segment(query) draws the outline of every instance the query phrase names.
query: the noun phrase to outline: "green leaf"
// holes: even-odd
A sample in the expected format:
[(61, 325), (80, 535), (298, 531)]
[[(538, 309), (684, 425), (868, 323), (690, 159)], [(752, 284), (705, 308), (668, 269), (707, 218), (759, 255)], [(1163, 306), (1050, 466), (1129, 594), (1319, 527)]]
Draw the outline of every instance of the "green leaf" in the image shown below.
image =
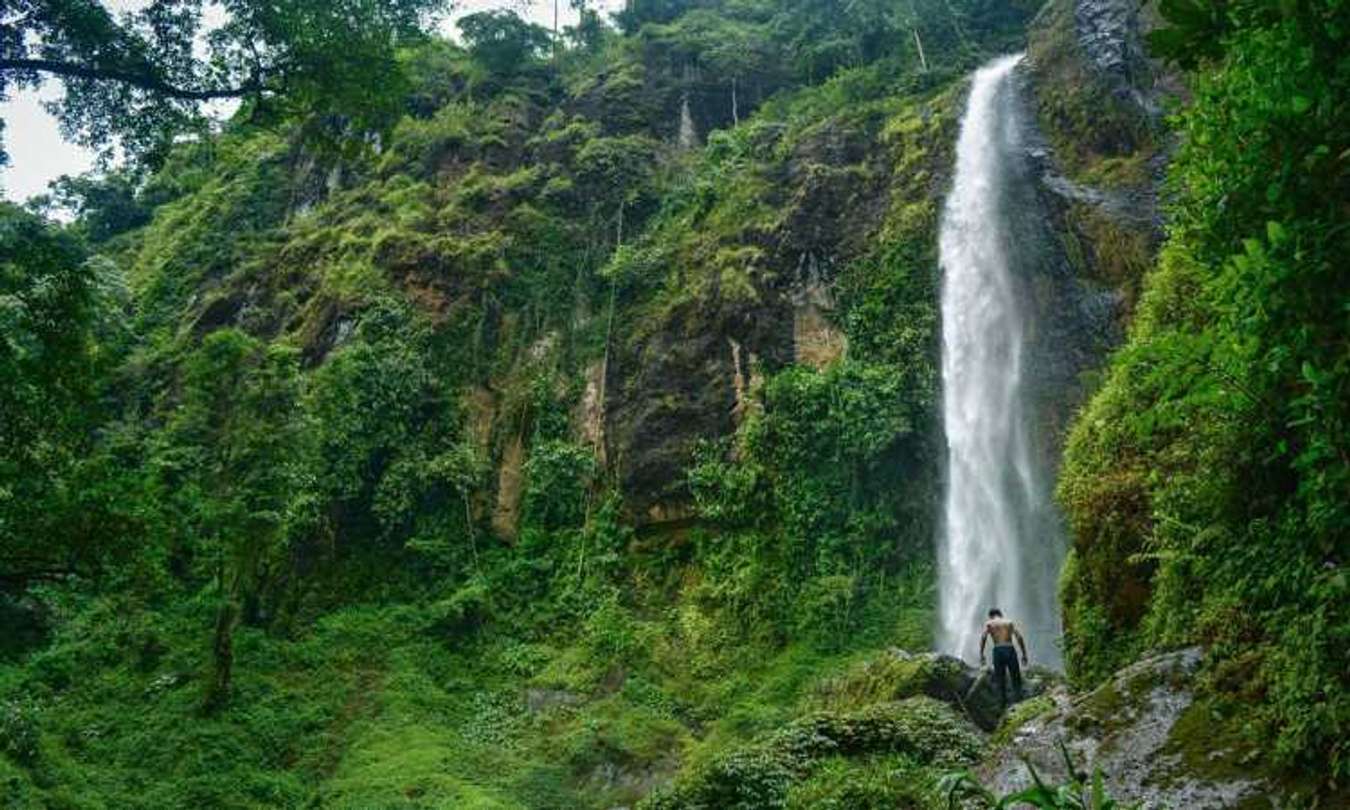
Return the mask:
[(1312, 105), (1312, 101), (1305, 96), (1298, 95), (1294, 95), (1291, 100), (1291, 105), (1292, 109), (1295, 114), (1304, 114)]
[(1283, 243), (1287, 238), (1287, 232), (1279, 222), (1271, 220), (1266, 223), (1268, 241), (1273, 245), (1277, 245)]

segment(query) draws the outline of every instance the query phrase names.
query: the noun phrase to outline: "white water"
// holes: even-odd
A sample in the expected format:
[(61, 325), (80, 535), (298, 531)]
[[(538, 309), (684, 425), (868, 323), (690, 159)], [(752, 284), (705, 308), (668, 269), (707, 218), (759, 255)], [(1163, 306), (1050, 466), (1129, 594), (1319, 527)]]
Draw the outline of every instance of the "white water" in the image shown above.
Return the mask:
[(698, 147), (698, 137), (694, 122), (691, 114), (689, 98), (687, 94), (683, 97), (681, 104), (677, 143), (682, 150), (690, 150)]
[(1022, 137), (1013, 73), (1021, 54), (998, 58), (975, 73), (957, 145), (954, 184), (943, 210), (939, 246), (942, 271), (943, 411), (948, 450), (946, 491), (939, 549), (939, 648), (973, 662), (987, 609), (998, 607), (1023, 629), (1035, 664), (1059, 666), (1059, 621), (1054, 584), (1062, 554), (1044, 474), (1033, 453), (1024, 388), (1027, 323), (1017, 269), (1018, 259), (1036, 249), (1021, 242), (1017, 223), (1025, 208)]

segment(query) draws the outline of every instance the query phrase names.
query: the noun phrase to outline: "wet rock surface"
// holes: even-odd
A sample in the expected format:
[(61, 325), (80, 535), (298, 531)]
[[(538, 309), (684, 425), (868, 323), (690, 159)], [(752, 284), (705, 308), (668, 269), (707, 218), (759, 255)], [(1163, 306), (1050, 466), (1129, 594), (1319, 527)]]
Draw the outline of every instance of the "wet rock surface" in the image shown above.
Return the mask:
[[(1141, 802), (1144, 808), (1233, 808), (1266, 795), (1272, 788), (1256, 774), (1200, 772), (1185, 760), (1180, 750), (1180, 720), (1197, 702), (1190, 682), (1203, 657), (1198, 647), (1146, 658), (1117, 673), (1112, 680), (1093, 691), (1071, 700), (1064, 691), (1052, 694), (1053, 708), (1013, 729), (1005, 745), (993, 752), (977, 772), (983, 784), (1000, 794), (1022, 789), (1032, 784), (1026, 763), (1030, 763), (1045, 782), (1064, 782), (1069, 776), (1060, 747), (1065, 746), (1076, 768), (1089, 774), (1100, 768), (1108, 791), (1120, 802)], [(1213, 758), (1226, 756), (1219, 740), (1207, 740)]]
[(986, 731), (992, 731), (998, 726), (1006, 711), (1016, 706), (1019, 702), (1033, 699), (1047, 693), (1062, 683), (1062, 677), (1048, 669), (1032, 666), (1022, 671), (1022, 687), (1020, 699), (1015, 697), (1011, 683), (1006, 684), (1009, 703), (1006, 707), (992, 668), (983, 668), (974, 671), (973, 679), (963, 698), (963, 709), (974, 724)]
[(1078, 42), (1086, 62), (1092, 70), (1108, 84), (1115, 95), (1132, 101), (1149, 114), (1155, 116), (1162, 113), (1152, 92), (1153, 74), (1143, 42), (1140, 14), (1141, 4), (1132, 0), (1077, 0), (1074, 9), (1074, 18)]

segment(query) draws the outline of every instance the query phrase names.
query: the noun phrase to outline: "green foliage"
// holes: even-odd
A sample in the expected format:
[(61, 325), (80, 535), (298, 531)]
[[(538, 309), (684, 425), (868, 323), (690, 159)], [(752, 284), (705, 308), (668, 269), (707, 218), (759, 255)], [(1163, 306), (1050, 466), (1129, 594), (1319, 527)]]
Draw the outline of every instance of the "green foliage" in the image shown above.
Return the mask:
[[(178, 134), (203, 128), (202, 104), (216, 99), (247, 99), (257, 117), (276, 112), (315, 116), (314, 134), (328, 140), (343, 140), (388, 125), (402, 110), (400, 93), (406, 80), (394, 53), (399, 44), (419, 38), (421, 25), (445, 4), (438, 0), (405, 0), (271, 3), (236, 0), (220, 4), (225, 21), (208, 33), (201, 3), (178, 6), (155, 4), (117, 15), (95, 0), (22, 1), (15, 7), (0, 44), (0, 99), (10, 87), (32, 88), (49, 75), (61, 79), (67, 91), (55, 107), (64, 126), (91, 147), (111, 151), (115, 140), (139, 156), (161, 159)], [(344, 116), (349, 131), (337, 131), (322, 119)]]
[(552, 40), (550, 33), (540, 26), (524, 21), (512, 10), (489, 10), (466, 15), (456, 22), (471, 55), (493, 73), (508, 76), (524, 69), (546, 49)]
[(137, 177), (128, 172), (109, 172), (102, 176), (60, 177), (53, 185), (54, 203), (76, 217), (77, 226), (91, 243), (105, 242), (113, 237), (144, 225), (150, 220), (150, 209), (138, 193)]
[(90, 478), (106, 473), (92, 457), (94, 432), (107, 415), (98, 398), (102, 382), (114, 362), (123, 336), (114, 321), (122, 304), (118, 274), (104, 262), (89, 261), (80, 241), (14, 206), (0, 204), (0, 375), (6, 382), (0, 389), (0, 588), (20, 593), (29, 582), (60, 577), (96, 567), (120, 545), (99, 526), (99, 516), (106, 515)]
[(817, 764), (808, 778), (790, 787), (786, 806), (792, 810), (816, 808), (823, 810), (891, 810), (896, 807), (923, 808), (934, 806), (933, 795), (934, 780), (930, 770), (915, 765), (912, 759), (903, 755), (883, 755), (862, 758), (832, 757)]
[[(949, 165), (962, 68), (1017, 39), (1023, 4), (706, 2), (628, 5), (621, 38), (586, 8), (570, 49), (508, 13), (466, 17), (465, 44), (411, 42), (398, 14), (431, 4), (226, 4), (236, 23), (208, 45), (229, 48), (265, 28), (264, 57), (296, 48), (297, 71), (333, 61), (331, 75), (299, 74), (284, 97), (268, 88), (223, 135), (176, 143), (153, 176), (82, 178), (60, 191), (80, 219), (67, 230), (5, 210), (35, 258), (18, 263), (4, 335), (24, 397), (15, 436), (25, 470), (0, 469), (0, 488), (39, 494), (0, 503), (0, 520), (27, 510), (16, 543), (68, 555), (97, 539), (102, 562), (0, 602), (25, 628), (0, 665), (0, 805), (143, 807), (629, 807), (674, 778), (652, 806), (934, 807), (937, 773), (978, 756), (980, 739), (945, 706), (913, 698), (944, 675), (876, 660), (879, 648), (927, 646), (932, 607), (931, 522), (937, 479), (934, 190)], [(707, 328), (754, 332), (775, 351), (746, 361), (738, 432), (704, 442), (687, 476), (697, 511), (638, 528), (617, 472), (630, 461), (614, 430), (629, 346)], [(819, 313), (848, 343), (816, 367), (791, 364), (767, 318), (792, 316), (784, 290), (801, 280), (809, 272), (839, 298)], [(194, 123), (191, 107), (89, 85), (107, 96), (79, 114), (109, 116), (112, 102)], [(686, 96), (708, 147), (700, 153), (670, 146), (672, 113)], [(191, 3), (159, 31), (142, 30), (144, 14), (119, 24), (148, 41), (177, 41), (198, 13)], [(377, 148), (329, 154), (312, 140), (361, 138), (383, 128)], [(31, 320), (32, 286), (60, 304)], [(346, 25), (363, 28), (347, 53), (333, 51)], [(234, 49), (212, 79), (226, 81), (246, 50)], [(169, 139), (165, 118), (127, 119)], [(112, 290), (123, 269), (131, 282), (129, 308)]]
[(790, 806), (789, 795), (796, 782), (807, 780), (820, 763), (836, 757), (903, 755), (907, 765), (945, 767), (972, 761), (981, 751), (981, 742), (947, 706), (926, 698), (916, 698), (898, 703), (881, 703), (851, 714), (817, 713), (792, 723), (750, 747), (724, 754), (639, 805), (650, 810), (675, 810), (679, 808), (782, 808)]
[[(1183, 142), (1172, 169), (1173, 223), (1159, 266), (1149, 278), (1129, 342), (1115, 358), (1104, 386), (1081, 415), (1070, 439), (1060, 491), (1075, 537), (1075, 553), (1063, 579), (1069, 664), (1080, 682), (1094, 682), (1139, 647), (1200, 642), (1212, 645), (1208, 688), (1255, 704), (1247, 732), (1253, 740), (1274, 739), (1273, 753), (1285, 766), (1325, 771), (1333, 782), (1343, 779), (1348, 760), (1341, 730), (1350, 716), (1343, 650), (1350, 631), (1343, 560), (1350, 519), (1345, 492), (1350, 483), (1346, 445), (1350, 380), (1339, 263), (1349, 246), (1334, 202), (1345, 179), (1345, 116), (1334, 100), (1344, 95), (1347, 75), (1343, 25), (1327, 23), (1339, 13), (1337, 4), (1310, 3), (1277, 12), (1264, 3), (1170, 5), (1167, 54), (1182, 46), (1207, 63), (1195, 77), (1195, 101), (1174, 118)], [(1232, 665), (1245, 673), (1236, 681), (1219, 674)]]
[[(793, 594), (790, 622), (802, 636), (833, 645), (856, 630), (864, 614), (860, 611), (877, 574), (897, 571), (910, 561), (927, 559), (927, 538), (911, 535), (896, 538), (907, 503), (891, 499), (891, 488), (906, 477), (894, 467), (908, 463), (914, 448), (907, 442), (927, 403), (912, 391), (894, 367), (844, 361), (822, 372), (796, 366), (774, 376), (764, 387), (764, 411), (746, 421), (732, 455), (717, 445), (705, 445), (690, 473), (689, 484), (702, 515), (737, 534), (736, 545), (726, 545), (731, 537), (719, 537), (709, 560), (719, 570), (725, 566), (729, 582), (741, 582), (737, 590), (752, 600), (781, 599), (784, 591)], [(770, 615), (782, 608), (763, 602)]]
[(594, 453), (588, 449), (560, 439), (534, 444), (524, 471), (528, 482), (524, 497), (524, 518), (527, 524), (545, 530), (555, 530), (579, 526), (584, 523), (593, 477), (596, 471)]
[(36, 705), (30, 701), (11, 699), (0, 703), (0, 740), (3, 740), (3, 753), (20, 763), (30, 764), (37, 758), (39, 749), (39, 711)]

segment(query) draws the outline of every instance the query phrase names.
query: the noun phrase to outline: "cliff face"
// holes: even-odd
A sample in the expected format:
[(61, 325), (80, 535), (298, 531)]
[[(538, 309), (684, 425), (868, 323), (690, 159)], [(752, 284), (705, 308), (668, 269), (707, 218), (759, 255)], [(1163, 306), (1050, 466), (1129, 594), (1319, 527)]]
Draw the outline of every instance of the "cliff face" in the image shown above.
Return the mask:
[[(906, 104), (882, 102), (856, 113), (845, 109), (804, 126), (753, 128), (744, 142), (725, 146), (747, 152), (730, 166), (732, 184), (745, 184), (750, 193), (712, 201), (709, 211), (680, 211), (675, 222), (644, 238), (635, 249), (670, 256), (662, 290), (619, 319), (606, 381), (607, 450), (638, 522), (656, 524), (690, 515), (693, 504), (683, 476), (698, 441), (729, 437), (756, 406), (764, 379), (794, 364), (822, 370), (849, 355), (865, 359), (878, 353), (868, 344), (850, 347), (845, 284), (860, 281), (861, 266), (899, 245), (914, 245), (919, 260), (915, 290), (896, 290), (901, 296), (919, 296), (937, 274), (931, 248), (921, 243), (930, 238), (956, 123), (950, 93)], [(906, 360), (932, 368), (934, 334), (917, 334)], [(923, 458), (917, 476), (935, 476), (934, 458)], [(909, 312), (877, 314), (899, 324)]]
[(1102, 367), (1109, 352), (1122, 342), (1146, 271), (1153, 265), (1164, 231), (1159, 201), (1171, 141), (1162, 119), (1165, 100), (1177, 92), (1176, 79), (1146, 53), (1142, 39), (1156, 20), (1150, 5), (1081, 0), (1046, 3), (1031, 24), (1023, 76), (1027, 118), (1031, 123), (1028, 184), (1035, 190), (1024, 206), (1032, 213), (1023, 227), (1033, 260), (1025, 261), (1034, 318), (1041, 330), (1031, 338), (1030, 354), (1041, 427), (1039, 442), (1051, 467), (1057, 467), (1070, 420), (1090, 392), (1090, 380)]

